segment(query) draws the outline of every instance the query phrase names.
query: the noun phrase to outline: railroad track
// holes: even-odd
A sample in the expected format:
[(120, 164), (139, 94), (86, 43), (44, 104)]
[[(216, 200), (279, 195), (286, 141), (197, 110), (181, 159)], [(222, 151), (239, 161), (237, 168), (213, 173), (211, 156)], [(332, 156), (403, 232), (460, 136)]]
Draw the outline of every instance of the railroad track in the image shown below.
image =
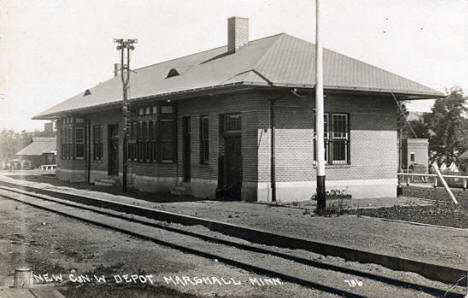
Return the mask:
[[(332, 294), (349, 297), (366, 297), (362, 293), (375, 293), (379, 291), (389, 296), (401, 290), (408, 293), (416, 291), (438, 296), (455, 297), (464, 297), (459, 291), (447, 291), (448, 285), (445, 289), (434, 287), (433, 283), (419, 284), (369, 272), (316, 261), (289, 253), (277, 247), (268, 247), (225, 237), (213, 236), (213, 233), (194, 232), (183, 228), (176, 227), (142, 216), (122, 212), (121, 208), (126, 210), (128, 204), (123, 204), (118, 208), (119, 203), (113, 201), (113, 208), (110, 208), (98, 200), (91, 204), (77, 203), (60, 197), (59, 193), (45, 195), (19, 189), (15, 186), (0, 186), (0, 196), (39, 208), (141, 238), (165, 246), (185, 252), (214, 260), (252, 272), (276, 278)], [(355, 278), (359, 279), (366, 287), (350, 288), (345, 283), (339, 285), (328, 277), (333, 274), (337, 280)], [(288, 270), (284, 269), (284, 261), (289, 265)], [(164, 222), (172, 219), (164, 217)], [(85, 197), (84, 202), (91, 199)]]

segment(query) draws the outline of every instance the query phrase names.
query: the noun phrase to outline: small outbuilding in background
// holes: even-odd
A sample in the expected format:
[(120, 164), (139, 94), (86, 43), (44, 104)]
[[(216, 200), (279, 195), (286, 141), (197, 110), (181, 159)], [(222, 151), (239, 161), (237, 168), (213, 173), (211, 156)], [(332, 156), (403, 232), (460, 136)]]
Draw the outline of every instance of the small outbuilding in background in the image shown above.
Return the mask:
[(56, 165), (56, 137), (33, 137), (33, 142), (15, 154), (20, 164), (22, 169), (31, 169), (40, 167), (42, 165)]
[(428, 173), (429, 158), (428, 139), (420, 138), (408, 138), (402, 140), (402, 156), (401, 161), (402, 165), (402, 170), (405, 171), (415, 173)]

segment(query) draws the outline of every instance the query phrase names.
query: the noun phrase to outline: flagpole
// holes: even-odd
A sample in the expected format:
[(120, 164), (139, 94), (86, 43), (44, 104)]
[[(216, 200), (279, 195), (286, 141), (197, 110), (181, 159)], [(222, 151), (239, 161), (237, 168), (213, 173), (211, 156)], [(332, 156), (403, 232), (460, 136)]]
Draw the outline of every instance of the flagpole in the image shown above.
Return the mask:
[(320, 26), (319, 27), (320, 19), (320, 9), (319, 0), (316, 0), (316, 42), (315, 46), (316, 54), (316, 94), (315, 98), (316, 114), (316, 149), (317, 175), (316, 180), (317, 186), (316, 190), (317, 196), (317, 211), (319, 214), (324, 213), (326, 206), (325, 168), (324, 127), (324, 105), (323, 82), (323, 53), (321, 41)]

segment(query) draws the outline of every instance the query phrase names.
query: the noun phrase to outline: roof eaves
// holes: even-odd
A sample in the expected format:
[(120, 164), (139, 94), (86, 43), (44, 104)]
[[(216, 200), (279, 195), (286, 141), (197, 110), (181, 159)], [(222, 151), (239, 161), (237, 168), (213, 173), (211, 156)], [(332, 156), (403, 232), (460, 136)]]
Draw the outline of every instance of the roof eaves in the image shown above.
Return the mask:
[[(129, 99), (130, 103), (139, 102), (148, 99), (157, 99), (166, 97), (176, 97), (177, 98), (170, 98), (172, 100), (178, 100), (177, 96), (178, 97), (182, 97), (185, 95), (196, 95), (202, 92), (214, 90), (228, 89), (234, 87), (245, 85), (244, 82), (234, 82), (236, 83), (231, 83), (219, 85), (204, 87), (183, 90), (179, 91), (162, 93), (154, 95), (143, 96)], [(34, 120), (46, 120), (55, 119), (65, 114), (81, 112), (93, 110), (98, 110), (114, 106), (118, 106), (121, 104), (121, 100), (117, 101), (96, 105), (73, 109), (66, 110), (48, 114), (41, 115), (37, 115), (32, 118)]]
[(78, 108), (67, 110), (60, 111), (52, 113), (46, 114), (40, 114), (33, 117), (32, 116), (32, 120), (48, 120), (55, 119), (63, 115), (71, 113), (82, 112), (92, 110), (96, 110), (103, 109), (114, 106), (120, 105), (121, 101), (120, 100), (118, 101), (110, 102), (102, 104), (95, 105)]
[[(257, 87), (262, 87), (293, 88), (314, 89), (316, 85), (312, 84), (277, 83), (273, 83), (266, 79), (265, 82), (256, 82), (244, 81), (218, 85), (195, 88), (172, 92), (160, 93), (160, 94), (144, 96), (130, 99), (131, 102), (136, 102), (148, 99), (155, 99), (167, 97), (177, 97), (170, 100), (175, 99), (178, 97), (183, 97), (187, 95), (196, 95), (199, 93), (214, 90), (219, 90), (242, 86)], [(327, 85), (323, 87), (327, 91), (333, 91), (331, 90), (342, 91), (369, 92), (394, 94), (403, 97), (403, 99), (420, 99), (441, 98), (446, 96), (442, 93), (434, 90), (434, 92), (416, 92), (409, 90), (397, 90), (374, 88), (348, 87), (340, 86), (333, 86)], [(61, 115), (69, 113), (77, 113), (93, 110), (98, 110), (121, 105), (121, 100), (108, 103), (61, 111), (48, 114), (34, 116), (32, 120), (46, 120), (58, 118)]]
[[(442, 93), (437, 91), (432, 92), (416, 92), (409, 90), (397, 90), (377, 88), (369, 88), (351, 87), (339, 86), (325, 85), (324, 88), (327, 91), (334, 91), (332, 90), (341, 91), (371, 92), (378, 93), (390, 93), (397, 94), (401, 96), (412, 97), (418, 97), (414, 99), (417, 99), (439, 98), (447, 96)], [(272, 83), (270, 86), (268, 83), (262, 84), (255, 82), (244, 82), (253, 86), (267, 86), (289, 88), (294, 88), (315, 89), (315, 84), (305, 84), (283, 83)]]

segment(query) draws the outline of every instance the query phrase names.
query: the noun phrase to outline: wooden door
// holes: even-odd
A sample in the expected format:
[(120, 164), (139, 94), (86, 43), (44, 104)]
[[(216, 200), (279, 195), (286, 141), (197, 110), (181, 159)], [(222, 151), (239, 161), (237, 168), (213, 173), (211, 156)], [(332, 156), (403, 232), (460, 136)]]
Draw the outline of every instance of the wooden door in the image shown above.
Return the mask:
[(108, 175), (118, 175), (119, 169), (119, 142), (118, 125), (109, 125), (108, 128)]
[(183, 117), (182, 121), (183, 146), (183, 181), (186, 182), (190, 182), (191, 178), (191, 138), (190, 131), (191, 133), (190, 117)]
[(224, 168), (225, 176), (224, 174), (225, 190), (225, 197), (229, 199), (240, 200), (241, 198), (242, 176), (242, 166), (241, 143), (241, 139), (240, 134), (236, 136), (229, 136), (225, 138), (225, 164)]

